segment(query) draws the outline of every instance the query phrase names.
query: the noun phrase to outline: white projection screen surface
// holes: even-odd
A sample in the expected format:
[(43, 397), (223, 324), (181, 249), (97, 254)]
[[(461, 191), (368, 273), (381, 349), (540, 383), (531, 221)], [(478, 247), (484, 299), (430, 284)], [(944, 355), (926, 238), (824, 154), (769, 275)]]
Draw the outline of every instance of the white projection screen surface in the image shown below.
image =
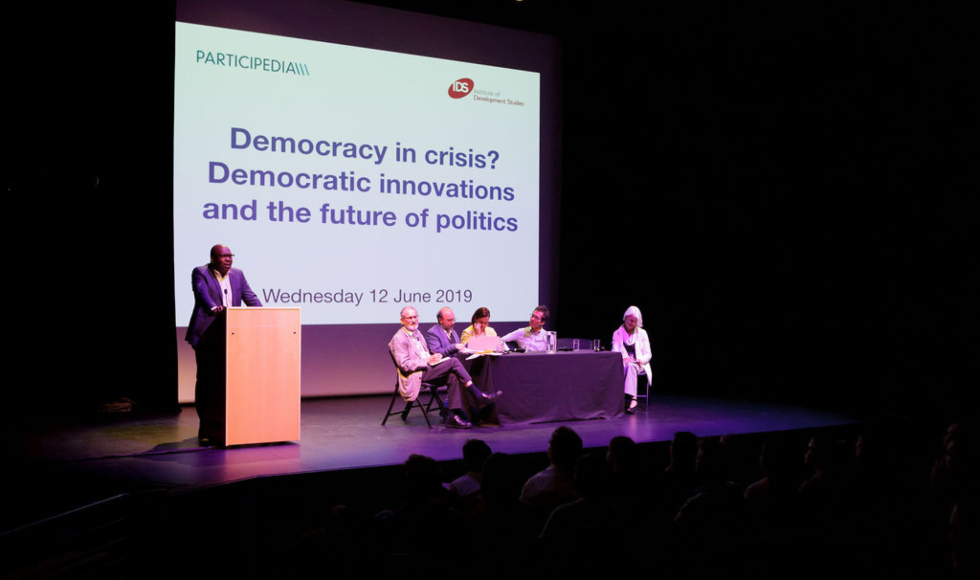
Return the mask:
[(385, 345), (398, 326), (398, 313), (405, 304), (417, 307), (425, 330), (443, 305), (454, 309), (462, 331), (476, 307), (489, 307), (497, 330), (518, 326), (536, 304), (550, 299), (552, 217), (557, 177), (556, 42), (548, 37), (354, 3), (293, 1), (264, 4), (178, 2), (175, 29), (174, 112), (174, 280), (181, 403), (193, 400), (194, 356), (183, 336), (193, 308), (190, 270), (207, 262), (209, 249), (217, 243), (228, 245), (263, 306), (301, 308), (303, 325), (302, 380), (304, 397), (389, 392), (394, 375)]

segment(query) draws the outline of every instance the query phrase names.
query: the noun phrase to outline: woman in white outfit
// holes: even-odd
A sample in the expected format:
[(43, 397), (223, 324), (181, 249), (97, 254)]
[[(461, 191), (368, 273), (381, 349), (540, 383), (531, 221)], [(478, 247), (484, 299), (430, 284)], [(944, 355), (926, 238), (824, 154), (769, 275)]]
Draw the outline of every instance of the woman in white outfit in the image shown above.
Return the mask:
[(641, 311), (635, 306), (630, 306), (624, 314), (623, 323), (614, 333), (612, 339), (612, 350), (622, 353), (624, 366), (625, 380), (625, 394), (631, 397), (627, 412), (634, 413), (638, 405), (637, 400), (637, 389), (638, 375), (641, 369), (646, 374), (648, 382), (652, 376), (651, 364), (652, 354), (649, 339), (647, 333), (643, 328)]

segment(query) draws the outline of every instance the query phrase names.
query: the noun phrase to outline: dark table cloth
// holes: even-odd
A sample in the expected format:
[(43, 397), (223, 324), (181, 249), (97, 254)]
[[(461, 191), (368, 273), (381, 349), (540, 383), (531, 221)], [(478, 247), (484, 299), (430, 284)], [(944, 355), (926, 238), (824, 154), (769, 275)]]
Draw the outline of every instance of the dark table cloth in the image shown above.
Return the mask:
[(575, 351), (551, 353), (514, 353), (468, 361), (468, 366), (478, 387), (485, 392), (503, 391), (503, 395), (497, 403), (497, 410), (502, 424), (531, 423), (585, 419), (609, 419), (624, 416), (624, 373), (621, 353), (616, 352)]

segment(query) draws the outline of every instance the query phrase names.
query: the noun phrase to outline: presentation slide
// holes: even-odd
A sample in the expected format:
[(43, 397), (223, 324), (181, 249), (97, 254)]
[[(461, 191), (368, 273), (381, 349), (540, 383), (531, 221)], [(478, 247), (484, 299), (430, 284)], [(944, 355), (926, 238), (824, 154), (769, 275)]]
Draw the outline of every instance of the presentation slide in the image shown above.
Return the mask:
[(178, 402), (194, 401), (195, 354), (184, 339), (193, 304), (191, 269), (208, 262), (211, 246), (226, 243), (264, 306), (300, 308), (302, 323), (301, 383), (303, 397), (390, 393), (395, 375), (386, 345), (399, 326), (398, 313), (406, 304), (417, 307), (424, 330), (435, 323), (439, 307), (452, 307), (461, 332), (478, 306), (490, 308), (493, 328), (502, 332), (525, 325), (535, 304), (555, 306), (561, 136), (560, 45), (553, 37), (355, 2), (335, 0), (177, 0), (175, 11), (173, 177), (175, 337), (178, 357)]
[(414, 304), (427, 319), (442, 305), (453, 306), (462, 322), (478, 306), (490, 306), (495, 320), (525, 321), (539, 296), (541, 78), (536, 72), (209, 26), (176, 22), (174, 122), (174, 290), (177, 326), (185, 326), (192, 312), (191, 269), (208, 261), (208, 250), (216, 243), (228, 244), (264, 306), (301, 307), (303, 325), (394, 324), (401, 307)]

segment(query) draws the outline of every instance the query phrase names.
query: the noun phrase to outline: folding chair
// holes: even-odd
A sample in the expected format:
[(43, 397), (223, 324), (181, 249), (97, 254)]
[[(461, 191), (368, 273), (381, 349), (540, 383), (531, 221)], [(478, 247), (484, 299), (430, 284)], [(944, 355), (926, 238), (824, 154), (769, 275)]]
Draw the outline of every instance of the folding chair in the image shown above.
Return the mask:
[(421, 384), (423, 389), (429, 389), (431, 396), (427, 404), (423, 404), (421, 400), (422, 392), (420, 391), (419, 395), (414, 401), (406, 402), (404, 409), (400, 411), (393, 411), (396, 400), (401, 400), (399, 389), (398, 369), (396, 364), (396, 375), (395, 379), (394, 390), (389, 407), (382, 422), (382, 426), (386, 425), (388, 418), (393, 415), (401, 415), (402, 420), (406, 421), (412, 407), (417, 406), (422, 412), (427, 425), (431, 429), (431, 423), (429, 419), (428, 414), (432, 407), (433, 401), (435, 401), (442, 417), (448, 417), (448, 411), (445, 406), (439, 393), (440, 388), (436, 385), (425, 383)]
[[(637, 392), (636, 399), (644, 399), (644, 405), (645, 409), (649, 410), (649, 394), (651, 386), (651, 377), (647, 376), (645, 370), (641, 367), (637, 376)], [(640, 394), (639, 384), (641, 377), (644, 379), (645, 385), (645, 394)]]

